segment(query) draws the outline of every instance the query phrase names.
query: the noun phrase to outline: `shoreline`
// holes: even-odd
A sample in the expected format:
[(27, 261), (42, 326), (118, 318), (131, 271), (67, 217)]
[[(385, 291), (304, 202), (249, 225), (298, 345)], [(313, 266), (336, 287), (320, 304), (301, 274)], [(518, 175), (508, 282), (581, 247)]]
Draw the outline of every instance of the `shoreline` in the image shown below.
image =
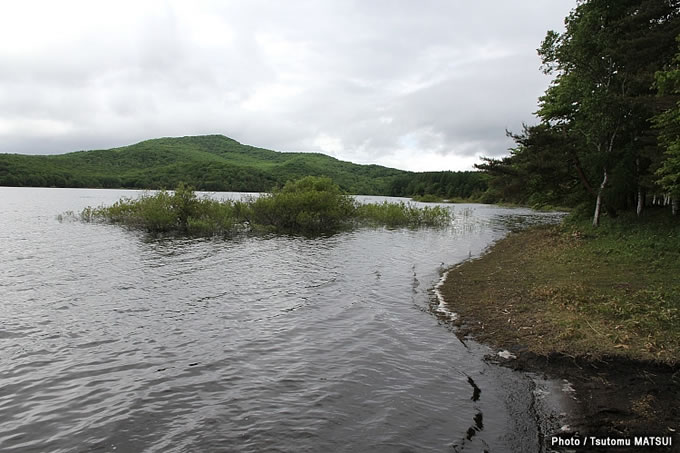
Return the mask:
[[(488, 357), (489, 360), (514, 370), (534, 373), (549, 379), (567, 380), (575, 389), (575, 409), (568, 417), (569, 430), (560, 436), (596, 436), (620, 439), (637, 435), (669, 437), (674, 445), (660, 451), (680, 451), (680, 391), (680, 364), (672, 351), (658, 350), (648, 344), (645, 348), (634, 338), (626, 338), (626, 343), (608, 330), (609, 317), (585, 316), (567, 305), (576, 296), (566, 287), (563, 292), (551, 289), (545, 280), (555, 264), (558, 269), (581, 240), (573, 240), (555, 227), (535, 227), (508, 236), (494, 244), (479, 258), (464, 261), (446, 271), (434, 290), (439, 302), (435, 310), (448, 322), (454, 325), (456, 335), (463, 341), (470, 339), (492, 347), (501, 353)], [(569, 277), (579, 289), (580, 303), (598, 298), (588, 291), (588, 278)], [(611, 451), (611, 446), (593, 450), (580, 448), (572, 451)], [(632, 449), (617, 447), (615, 451), (641, 451), (639, 447)]]

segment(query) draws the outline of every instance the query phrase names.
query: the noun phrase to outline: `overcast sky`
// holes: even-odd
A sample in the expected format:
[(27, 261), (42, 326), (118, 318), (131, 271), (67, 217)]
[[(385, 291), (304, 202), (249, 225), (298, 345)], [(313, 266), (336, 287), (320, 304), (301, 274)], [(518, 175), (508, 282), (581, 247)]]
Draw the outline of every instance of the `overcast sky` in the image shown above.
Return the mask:
[(533, 123), (538, 97), (548, 87), (549, 79), (540, 72), (536, 50), (548, 29), (562, 30), (564, 18), (575, 5), (575, 0), (493, 0), (475, 2), (442, 0), (133, 1), (35, 1), (0, 2), (0, 152), (47, 154), (121, 146), (156, 137), (208, 134), (223, 134), (246, 144), (282, 151), (315, 151), (358, 163), (373, 163), (414, 171), (471, 169), (480, 156), (503, 156), (512, 144), (505, 136), (505, 129), (519, 130), (522, 122)]

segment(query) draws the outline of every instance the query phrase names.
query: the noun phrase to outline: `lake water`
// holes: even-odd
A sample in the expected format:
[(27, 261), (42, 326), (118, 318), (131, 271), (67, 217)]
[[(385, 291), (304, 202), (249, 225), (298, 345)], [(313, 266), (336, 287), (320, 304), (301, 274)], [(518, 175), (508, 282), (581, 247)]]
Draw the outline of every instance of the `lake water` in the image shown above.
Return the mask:
[[(495, 352), (473, 342), (461, 343), (439, 314), (433, 289), (447, 267), (480, 253), (509, 230), (529, 223), (555, 221), (557, 215), (482, 205), (450, 205), (455, 219), (447, 229), (362, 229), (317, 239), (277, 236), (224, 239), (157, 239), (116, 226), (57, 221), (59, 212), (110, 203), (139, 192), (113, 190), (0, 188), (0, 451), (7, 452), (269, 452), (541, 451), (548, 419), (557, 408), (549, 402), (554, 384), (483, 361), (484, 354)], [(219, 197), (239, 197), (235, 194), (212, 194)]]

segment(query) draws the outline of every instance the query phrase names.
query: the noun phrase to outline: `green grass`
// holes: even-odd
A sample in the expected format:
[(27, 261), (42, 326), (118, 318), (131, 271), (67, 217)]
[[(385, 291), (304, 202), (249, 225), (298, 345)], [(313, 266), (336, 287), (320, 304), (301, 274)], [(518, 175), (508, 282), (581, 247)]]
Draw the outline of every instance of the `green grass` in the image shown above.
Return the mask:
[(194, 236), (228, 235), (248, 230), (293, 234), (315, 235), (331, 233), (361, 225), (417, 227), (427, 226), (431, 227), (448, 225), (452, 216), (448, 209), (440, 207), (419, 208), (406, 203), (359, 204), (329, 178), (308, 177), (289, 182), (283, 188), (246, 201), (217, 201), (207, 198), (199, 198), (190, 186), (181, 183), (173, 193), (163, 190), (154, 194), (146, 194), (136, 199), (124, 198), (110, 206), (85, 208), (77, 217), (84, 222), (104, 222), (123, 225), (155, 234), (174, 234)]
[(629, 214), (616, 219), (606, 219), (599, 228), (593, 228), (588, 221), (570, 221), (564, 225), (562, 234), (573, 240), (576, 246), (569, 247), (555, 257), (555, 266), (566, 293), (572, 295), (570, 302), (566, 300), (564, 294), (551, 298), (560, 306), (599, 320), (605, 337), (616, 343), (615, 347), (626, 350), (632, 348), (665, 357), (670, 350), (680, 354), (680, 239), (680, 221), (666, 212), (653, 210), (640, 220)]
[(677, 363), (680, 355), (680, 221), (664, 212), (649, 212), (646, 218), (623, 217), (607, 219), (595, 230), (588, 221), (568, 219), (560, 228), (536, 228), (512, 235), (497, 244), (483, 258), (463, 264), (447, 281), (444, 290), (454, 309), (462, 315), (485, 322), (485, 331), (478, 334), (491, 342), (506, 345), (526, 344), (529, 349), (542, 354), (553, 352), (597, 357), (610, 355)]
[(363, 204), (356, 207), (355, 217), (359, 223), (396, 227), (407, 226), (405, 227), (438, 226), (451, 222), (452, 217), (451, 211), (446, 208), (438, 206), (421, 208), (409, 203), (394, 203), (385, 202), (381, 203)]

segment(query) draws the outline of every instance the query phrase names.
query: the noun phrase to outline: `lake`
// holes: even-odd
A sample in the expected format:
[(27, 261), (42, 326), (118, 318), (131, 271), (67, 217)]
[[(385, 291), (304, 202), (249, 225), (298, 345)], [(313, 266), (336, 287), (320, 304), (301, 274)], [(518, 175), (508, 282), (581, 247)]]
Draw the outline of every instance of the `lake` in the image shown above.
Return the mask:
[[(245, 236), (229, 239), (159, 239), (116, 226), (56, 220), (61, 212), (112, 203), (123, 196), (137, 196), (137, 191), (0, 187), (0, 452), (185, 452), (341, 452), (542, 451), (542, 438), (559, 411), (557, 384), (487, 362), (483, 355), (497, 352), (470, 341), (460, 342), (442, 313), (434, 289), (445, 268), (479, 254), (514, 227), (559, 220), (559, 214), (472, 204), (448, 205), (455, 217), (450, 227), (438, 229), (360, 229), (321, 238), (282, 236)], [(236, 198), (240, 194), (211, 194), (219, 198)], [(384, 197), (359, 197), (364, 200), (388, 200)]]

